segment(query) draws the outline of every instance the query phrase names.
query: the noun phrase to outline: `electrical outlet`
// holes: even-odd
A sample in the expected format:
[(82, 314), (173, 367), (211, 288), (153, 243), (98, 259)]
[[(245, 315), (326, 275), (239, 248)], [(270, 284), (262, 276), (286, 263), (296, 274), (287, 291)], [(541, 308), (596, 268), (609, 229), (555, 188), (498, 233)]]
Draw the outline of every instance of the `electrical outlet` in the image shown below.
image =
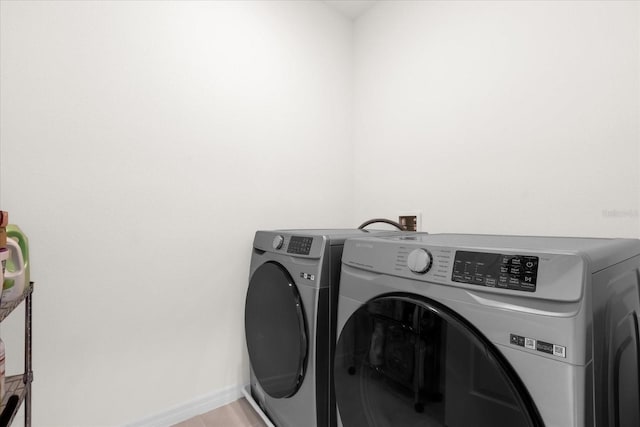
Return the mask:
[(408, 213), (403, 213), (398, 216), (400, 225), (407, 231), (421, 231), (421, 214), (418, 212), (412, 212)]

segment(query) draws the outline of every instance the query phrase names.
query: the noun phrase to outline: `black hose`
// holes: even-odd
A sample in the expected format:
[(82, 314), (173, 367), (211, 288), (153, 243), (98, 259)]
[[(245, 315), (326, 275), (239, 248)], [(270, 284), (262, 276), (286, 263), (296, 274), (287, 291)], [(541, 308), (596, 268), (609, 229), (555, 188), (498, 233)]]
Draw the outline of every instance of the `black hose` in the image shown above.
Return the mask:
[(357, 228), (359, 229), (363, 229), (367, 226), (371, 224), (378, 223), (385, 223), (393, 226), (397, 228), (402, 231), (406, 231), (406, 230), (403, 226), (396, 222), (388, 219), (382, 218), (377, 218), (366, 221)]

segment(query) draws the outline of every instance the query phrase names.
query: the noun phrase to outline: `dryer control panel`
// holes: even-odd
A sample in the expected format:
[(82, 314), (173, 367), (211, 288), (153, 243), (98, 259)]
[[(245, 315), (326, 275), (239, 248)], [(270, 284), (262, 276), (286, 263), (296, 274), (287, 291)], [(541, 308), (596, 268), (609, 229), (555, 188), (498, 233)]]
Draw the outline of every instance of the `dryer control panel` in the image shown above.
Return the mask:
[[(423, 233), (414, 233), (409, 236), (388, 236), (348, 239), (345, 243), (342, 261), (344, 265), (366, 271), (412, 280), (412, 286), (428, 286), (419, 283), (453, 286), (473, 292), (474, 298), (481, 294), (511, 295), (549, 301), (576, 302), (582, 298), (588, 272), (587, 258), (578, 250), (572, 252), (558, 244), (558, 240), (568, 246), (573, 240), (568, 239), (475, 235), (430, 235)], [(417, 262), (409, 257), (416, 249), (432, 255), (424, 258), (427, 262)]]
[(457, 251), (453, 266), (452, 281), (462, 283), (508, 289), (519, 291), (535, 292), (538, 273), (538, 257), (525, 255), (509, 255), (481, 252)]
[(522, 291), (535, 292), (538, 270), (539, 258), (534, 256), (464, 251), (456, 251), (451, 279), (455, 282)]

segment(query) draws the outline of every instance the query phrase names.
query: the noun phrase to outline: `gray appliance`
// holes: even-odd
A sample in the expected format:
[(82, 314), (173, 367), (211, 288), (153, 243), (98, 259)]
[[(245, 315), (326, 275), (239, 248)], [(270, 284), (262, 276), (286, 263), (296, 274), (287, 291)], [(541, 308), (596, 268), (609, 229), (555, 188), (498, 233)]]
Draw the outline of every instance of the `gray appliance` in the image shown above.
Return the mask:
[(345, 240), (350, 237), (398, 234), (399, 232), (343, 229), (339, 230), (292, 230), (258, 231), (255, 235), (245, 310), (245, 333), (251, 368), (250, 377), (251, 396), (276, 426), (283, 427), (335, 426), (335, 409), (331, 373), (335, 340), (335, 326), (341, 256)]
[(639, 363), (640, 241), (633, 239), (592, 239), (440, 234), (349, 239), (345, 244), (340, 286), (334, 375), (339, 426), (519, 427), (524, 426), (570, 427), (638, 427), (640, 423)]

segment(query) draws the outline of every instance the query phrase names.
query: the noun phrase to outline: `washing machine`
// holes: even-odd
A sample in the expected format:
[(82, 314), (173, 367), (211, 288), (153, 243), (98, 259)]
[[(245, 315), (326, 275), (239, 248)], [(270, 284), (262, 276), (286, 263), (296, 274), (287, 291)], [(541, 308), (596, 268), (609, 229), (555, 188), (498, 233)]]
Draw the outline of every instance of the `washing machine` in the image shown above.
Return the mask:
[(259, 231), (255, 234), (250, 269), (250, 277), (245, 306), (245, 333), (250, 362), (250, 399), (256, 402), (272, 422), (279, 427), (318, 427), (335, 426), (335, 407), (331, 375), (335, 338), (335, 322), (341, 257), (345, 240), (350, 237), (398, 234), (398, 231), (338, 230), (293, 230)]
[(334, 375), (339, 426), (520, 427), (640, 427), (639, 358), (639, 322), (640, 240), (629, 239), (556, 238), (449, 234), (356, 238), (345, 242), (339, 295)]

